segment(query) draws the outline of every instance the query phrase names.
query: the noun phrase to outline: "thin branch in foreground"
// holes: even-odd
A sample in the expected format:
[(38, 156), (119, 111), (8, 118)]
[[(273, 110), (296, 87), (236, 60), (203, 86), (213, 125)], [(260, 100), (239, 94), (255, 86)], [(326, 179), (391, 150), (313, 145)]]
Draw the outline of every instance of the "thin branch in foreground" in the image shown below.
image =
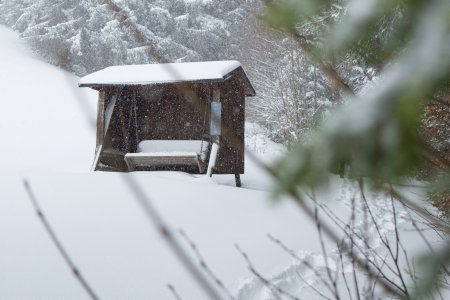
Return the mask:
[[(322, 210), (330, 219), (336, 226), (344, 232), (347, 237), (351, 237), (356, 238), (362, 241), (364, 237), (362, 236), (342, 220), (333, 213), (330, 208), (325, 205), (321, 205)], [(367, 244), (366, 243), (366, 248), (369, 247), (370, 252), (374, 257), (383, 261), (384, 259), (378, 252)], [(364, 254), (363, 250), (356, 242), (354, 245), (358, 251)], [(375, 260), (369, 260), (367, 262), (375, 267)], [(388, 265), (385, 266), (393, 273), (396, 271)]]
[(268, 288), (273, 292), (274, 296), (277, 296), (277, 298), (281, 299), (280, 295), (282, 295), (290, 299), (295, 300), (299, 300), (301, 299), (295, 296), (294, 296), (280, 288), (269, 280), (260, 274), (254, 267), (246, 252), (245, 252), (240, 248), (238, 244), (235, 244), (235, 247), (237, 250), (243, 257), (247, 264), (249, 269), (253, 275), (254, 275)]
[(167, 284), (167, 287), (170, 291), (176, 300), (182, 300), (182, 299), (177, 292), (174, 286), (170, 284)]
[(352, 296), (347, 278), (347, 277), (345, 274), (344, 262), (344, 258), (342, 252), (340, 248), (340, 243), (339, 245), (338, 243), (337, 248), (339, 254), (339, 258), (341, 266), (341, 275), (343, 278), (344, 284), (346, 288), (347, 292), (349, 296), (349, 300), (353, 300), (353, 296)]
[[(358, 280), (356, 274), (355, 263), (356, 253), (354, 253), (355, 243), (353, 236), (349, 235), (348, 236), (350, 239), (351, 244), (350, 245), (350, 252), (352, 268), (353, 282), (356, 294), (358, 300), (361, 300), (359, 285)], [(350, 228), (354, 228), (355, 220), (356, 220), (355, 207), (355, 198), (353, 197), (351, 201), (352, 202), (351, 209), (351, 218), (350, 222), (348, 226)], [(367, 262), (364, 262), (362, 267), (368, 271), (368, 267)], [(344, 240), (342, 244), (346, 244), (344, 242)], [(374, 278), (370, 278), (371, 280)]]
[[(402, 289), (394, 283), (382, 270), (378, 264), (376, 263), (376, 259), (368, 259), (368, 257), (365, 253), (364, 249), (361, 248), (356, 241), (365, 239), (357, 232), (356, 232), (352, 225), (354, 221), (352, 220), (355, 216), (355, 197), (352, 197), (351, 201), (352, 213), (348, 224), (347, 224), (333, 213), (326, 205), (320, 205), (322, 209), (330, 218), (336, 226), (344, 232), (347, 238), (351, 241), (350, 246), (343, 240), (337, 243), (341, 253), (346, 247), (350, 247), (354, 248), (360, 252), (363, 256), (362, 258), (365, 262), (363, 266), (360, 266), (362, 270), (368, 272), (371, 280), (377, 279), (383, 280), (392, 285), (399, 290)], [(366, 247), (369, 247), (370, 253), (376, 258), (380, 259), (382, 261), (387, 260), (381, 256), (376, 250), (370, 247), (366, 243)], [(353, 261), (352, 255), (357, 255), (353, 248), (351, 253), (343, 253)], [(382, 264), (390, 271), (395, 275), (395, 270), (391, 268), (389, 264)]]
[(328, 255), (327, 255), (321, 228), (321, 221), (320, 223), (319, 218), (318, 205), (316, 200), (315, 202), (315, 194), (313, 195), (314, 203), (314, 216), (317, 230), (319, 237), (320, 244), (326, 268), (326, 273), (330, 282), (332, 283), (333, 289), (333, 293), (336, 299), (336, 300), (340, 300), (339, 289), (338, 291), (337, 282), (337, 277), (333, 278), (330, 267), (328, 261)]
[(211, 278), (219, 287), (224, 293), (226, 293), (229, 299), (236, 299), (233, 295), (227, 288), (224, 284), (222, 280), (218, 278), (208, 265), (199, 250), (197, 246), (189, 236), (181, 229), (180, 228), (179, 232), (182, 237), (183, 237), (190, 247), (196, 256), (200, 264), (200, 265)]
[(362, 200), (365, 208), (369, 214), (373, 224), (374, 224), (376, 231), (381, 242), (384, 245), (388, 252), (396, 269), (397, 270), (392, 273), (400, 280), (401, 284), (401, 289), (405, 296), (409, 298), (409, 292), (399, 265), (399, 245), (400, 239), (397, 226), (397, 222), (395, 206), (393, 201), (393, 197), (391, 195), (391, 201), (392, 209), (394, 224), (394, 228), (396, 247), (395, 253), (388, 241), (387, 237), (382, 234), (378, 224), (372, 211), (367, 200), (364, 190), (364, 184), (362, 178), (358, 182), (360, 190)]
[[(362, 270), (367, 272), (369, 277), (373, 279), (378, 277), (377, 271), (371, 268), (367, 268), (367, 263), (364, 259), (360, 257), (352, 251), (352, 246), (345, 243), (341, 243), (341, 248), (344, 253), (349, 256), (356, 265)], [(299, 192), (291, 190), (286, 193), (294, 199), (296, 204), (304, 211), (311, 220), (314, 220), (314, 211), (308, 206)], [(386, 278), (380, 278), (379, 281), (384, 290), (392, 295), (399, 296), (399, 289), (394, 285)], [(339, 237), (330, 226), (329, 226), (324, 222), (322, 222), (319, 217), (319, 221), (322, 225), (322, 230), (325, 235), (331, 239), (336, 243), (340, 243)]]
[(277, 245), (284, 251), (290, 255), (293, 258), (299, 262), (303, 266), (305, 266), (311, 270), (314, 274), (314, 275), (318, 277), (329, 291), (330, 293), (334, 295), (334, 292), (328, 281), (319, 273), (317, 269), (312, 266), (307, 260), (303, 259), (302, 259), (291, 249), (287, 246), (280, 240), (276, 238), (269, 234), (267, 235), (268, 239)]
[(430, 227), (432, 225), (439, 229), (443, 232), (450, 232), (450, 227), (448, 223), (441, 220), (415, 203), (411, 200), (404, 196), (398, 191), (391, 186), (383, 189), (388, 192), (387, 193), (391, 195), (397, 200), (405, 206), (416, 212), (420, 216), (422, 217), (430, 223)]
[(296, 271), (296, 273), (301, 280), (310, 288), (319, 295), (322, 299), (330, 300), (332, 299), (328, 297), (318, 290), (313, 284), (309, 284), (306, 280), (300, 273), (301, 272)]
[(90, 298), (94, 300), (98, 300), (99, 298), (90, 285), (81, 273), (59, 239), (52, 227), (45, 216), (42, 209), (39, 204), (35, 196), (27, 179), (23, 180), (24, 187), (27, 193), (32, 204), (34, 209), (53, 243), (54, 244), (75, 277), (79, 282)]
[(123, 174), (122, 178), (132, 193), (134, 197), (143, 210), (143, 212), (147, 215), (148, 219), (156, 228), (158, 232), (181, 263), (199, 285), (209, 298), (214, 300), (223, 298), (220, 292), (211, 284), (209, 280), (192, 260), (188, 254), (184, 251), (183, 247), (166, 222), (155, 208), (152, 201), (146, 194), (136, 180), (128, 174)]

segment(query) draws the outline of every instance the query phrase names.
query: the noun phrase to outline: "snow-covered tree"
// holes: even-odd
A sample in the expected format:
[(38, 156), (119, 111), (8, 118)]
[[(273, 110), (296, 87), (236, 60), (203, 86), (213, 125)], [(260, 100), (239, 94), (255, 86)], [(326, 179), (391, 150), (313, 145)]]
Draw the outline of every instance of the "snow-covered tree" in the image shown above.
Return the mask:
[[(311, 16), (320, 16), (333, 6), (334, 1), (271, 1), (264, 17), (271, 25), (284, 30), (288, 36), (294, 36), (313, 62), (326, 69), (328, 62), (335, 62), (337, 58), (364, 54), (361, 61), (374, 61), (379, 71), (377, 82), (359, 93), (347, 84), (343, 93), (344, 103), (313, 132), (307, 142), (296, 146), (294, 150), (283, 158), (276, 167), (277, 193), (284, 193), (293, 196), (304, 210), (309, 211), (300, 190), (308, 192), (327, 186), (331, 172), (359, 182), (361, 194), (366, 189), (385, 193), (403, 205), (414, 205), (410, 198), (398, 192), (398, 183), (404, 183), (417, 173), (426, 161), (432, 161), (438, 166), (430, 172), (437, 181), (423, 182), (424, 187), (432, 191), (436, 189), (448, 199), (449, 189), (450, 163), (435, 156), (426, 146), (420, 133), (423, 108), (430, 100), (448, 106), (448, 84), (450, 76), (450, 2), (446, 0), (426, 1), (349, 1), (346, 11), (338, 22), (326, 24), (321, 39), (320, 48), (305, 46), (298, 28), (299, 23), (311, 21)], [(450, 247), (448, 240), (448, 224), (428, 215), (432, 221), (441, 224), (446, 237), (444, 246), (438, 251), (430, 250), (426, 255), (419, 276), (411, 278), (412, 283), (400, 288), (395, 287), (395, 281), (383, 283), (382, 299), (390, 296), (408, 299), (433, 299), (433, 293), (440, 288), (447, 288)], [(378, 50), (361, 48), (355, 52), (361, 42), (368, 40), (367, 35), (378, 35), (380, 22), (393, 11), (401, 9), (401, 16), (392, 27)], [(331, 73), (327, 75), (337, 84), (333, 87), (340, 92), (344, 80), (340, 73)], [(376, 276), (377, 272), (361, 263), (359, 267), (362, 272)], [(447, 124), (443, 129), (448, 131), (448, 120), (438, 120)], [(346, 252), (353, 260), (356, 255)], [(418, 205), (414, 207), (426, 214)], [(435, 136), (446, 136), (436, 132)]]
[[(249, 5), (244, 7), (245, 20), (242, 27), (235, 29), (232, 40), (234, 53), (244, 64), (257, 92), (256, 98), (251, 100), (248, 105), (249, 117), (253, 120), (268, 128), (273, 140), (283, 143), (289, 147), (305, 139), (309, 130), (328, 113), (341, 97), (340, 92), (333, 88), (333, 82), (308, 56), (298, 45), (297, 41), (290, 36), (283, 34), (279, 31), (268, 28), (260, 19), (261, 11), (261, 1), (250, 1)], [(334, 63), (337, 71), (357, 91), (366, 84), (375, 73), (374, 69), (361, 66), (353, 57), (347, 56)], [(319, 16), (297, 26), (307, 44), (319, 46), (321, 42), (320, 36), (324, 20), (337, 19), (342, 11), (343, 7), (336, 7)]]
[[(226, 59), (228, 55), (229, 27), (235, 24), (236, 18), (228, 18), (246, 1), (232, 1), (228, 4), (218, 1), (192, 1), (186, 2), (182, 0), (154, 1), (128, 1), (119, 3), (120, 7), (144, 33), (147, 40), (144, 44), (137, 43), (130, 32), (116, 19), (115, 13), (110, 10), (104, 1), (42, 0), (33, 1), (25, 0), (7, 0), (1, 4), (0, 21), (21, 33), (22, 38), (26, 39), (41, 56), (51, 63), (60, 65), (80, 75), (114, 64), (133, 64), (154, 62), (154, 58), (149, 57), (145, 48), (150, 44), (157, 48), (168, 61), (188, 61)], [(221, 13), (217, 13), (216, 7), (220, 8)]]

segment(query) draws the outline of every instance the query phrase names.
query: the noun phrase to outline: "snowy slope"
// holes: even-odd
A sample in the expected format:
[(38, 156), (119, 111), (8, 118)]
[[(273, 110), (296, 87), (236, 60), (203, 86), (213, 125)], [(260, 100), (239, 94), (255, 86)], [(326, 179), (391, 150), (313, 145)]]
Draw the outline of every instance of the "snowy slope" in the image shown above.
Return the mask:
[[(10, 30), (0, 26), (0, 132), (1, 136), (0, 177), (0, 290), (2, 299), (89, 299), (67, 268), (36, 216), (22, 184), (24, 178), (28, 179), (46, 215), (71, 256), (102, 299), (174, 299), (167, 287), (169, 283), (176, 288), (182, 299), (206, 299), (203, 293), (180, 265), (143, 212), (125, 185), (121, 175), (112, 173), (90, 173), (95, 137), (80, 104), (94, 114), (96, 93), (77, 89), (77, 78), (39, 61)], [(222, 175), (211, 178), (175, 172), (137, 172), (133, 175), (174, 230), (183, 229), (196, 244), (210, 267), (239, 299), (278, 299), (250, 273), (242, 257), (233, 246), (237, 243), (249, 255), (258, 270), (278, 285), (304, 299), (318, 299), (317, 295), (296, 276), (300, 272), (308, 283), (323, 288), (313, 275), (266, 237), (268, 233), (280, 239), (303, 258), (309, 260), (319, 273), (325, 275), (326, 269), (314, 223), (292, 202), (286, 198), (276, 202), (270, 200), (271, 181), (260, 168), (247, 159), (242, 189), (234, 188), (234, 176)], [(247, 146), (266, 161), (272, 160), (285, 150), (266, 138), (263, 130), (252, 124), (247, 124)], [(349, 218), (349, 202), (353, 195), (352, 187), (335, 179), (332, 189), (321, 197), (335, 200), (326, 202), (331, 211), (343, 218)], [(382, 233), (392, 236), (392, 218), (387, 200), (376, 196), (373, 208), (379, 218)], [(406, 244), (413, 245), (413, 253), (423, 249), (423, 241), (408, 233)], [(408, 215), (402, 212), (398, 217), (403, 229), (410, 230)], [(326, 241), (331, 263), (336, 256), (332, 246)], [(358, 230), (366, 225), (361, 217), (357, 222)], [(380, 240), (370, 238), (375, 248), (380, 246)]]
[(1, 26), (0, 61), (0, 129), (2, 154), (0, 158), (1, 172), (12, 172), (34, 170), (61, 170), (82, 171), (88, 169), (95, 145), (93, 132), (84, 120), (78, 101), (85, 100), (87, 105), (94, 108), (96, 94), (91, 91), (81, 91), (82, 98), (76, 97), (72, 90), (77, 87), (73, 84), (77, 78), (54, 67), (37, 60), (15, 33)]
[[(173, 284), (186, 299), (203, 299), (203, 294), (186, 274), (146, 219), (117, 174), (100, 173), (88, 174), (95, 140), (92, 129), (88, 125), (77, 101), (92, 101), (91, 107), (95, 108), (95, 94), (89, 93), (80, 98), (74, 94), (78, 79), (36, 59), (12, 31), (0, 27), (0, 76), (1, 104), (0, 131), (2, 139), (0, 194), (0, 240), (3, 246), (0, 252), (0, 289), (5, 299), (85, 299), (86, 295), (74, 279), (49, 240), (33, 211), (22, 185), (22, 178), (28, 178), (47, 215), (79, 267), (103, 299), (168, 299), (172, 297), (166, 287), (167, 282)], [(290, 228), (313, 228), (290, 201), (273, 205), (267, 192), (216, 185), (215, 179), (198, 178), (182, 173), (137, 173), (139, 180), (174, 227), (184, 229), (198, 245), (210, 265), (232, 290), (236, 290), (249, 275), (244, 262), (234, 248), (234, 243), (238, 243), (250, 253), (264, 273), (278, 271), (290, 262), (290, 258), (280, 256), (278, 250), (264, 236), (269, 232), (293, 243), (298, 248), (304, 243), (311, 250), (318, 250), (318, 245), (312, 241), (296, 239), (297, 233)], [(260, 181), (249, 181), (257, 187), (267, 187), (267, 178)], [(232, 176), (221, 176), (216, 179), (226, 184), (232, 183)], [(261, 172), (252, 167), (253, 172)]]

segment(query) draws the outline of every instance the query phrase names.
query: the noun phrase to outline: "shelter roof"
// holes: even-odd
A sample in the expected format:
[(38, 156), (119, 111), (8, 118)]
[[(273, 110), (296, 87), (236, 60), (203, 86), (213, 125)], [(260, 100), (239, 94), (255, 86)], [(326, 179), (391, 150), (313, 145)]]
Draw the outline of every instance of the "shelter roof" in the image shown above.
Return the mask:
[(240, 62), (232, 60), (230, 61), (218, 61), (196, 62), (157, 64), (131, 65), (111, 66), (81, 78), (79, 82), (79, 87), (86, 87), (99, 88), (109, 86), (146, 85), (189, 82), (187, 83), (206, 82), (221, 82), (227, 79), (236, 72), (241, 76), (243, 83), (246, 96), (253, 96), (255, 92), (241, 66)]

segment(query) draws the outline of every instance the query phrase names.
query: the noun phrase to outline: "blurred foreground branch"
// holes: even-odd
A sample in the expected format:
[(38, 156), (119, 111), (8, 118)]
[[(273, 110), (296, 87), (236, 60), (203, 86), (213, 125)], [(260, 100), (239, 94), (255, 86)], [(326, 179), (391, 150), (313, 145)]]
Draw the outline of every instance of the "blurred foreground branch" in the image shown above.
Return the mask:
[(28, 180), (24, 179), (23, 184), (26, 191), (36, 213), (42, 223), (50, 238), (53, 243), (63, 258), (65, 262), (70, 269), (72, 273), (92, 300), (98, 300), (99, 298), (83, 275), (81, 273), (70, 256), (47, 219), (34, 194)]

